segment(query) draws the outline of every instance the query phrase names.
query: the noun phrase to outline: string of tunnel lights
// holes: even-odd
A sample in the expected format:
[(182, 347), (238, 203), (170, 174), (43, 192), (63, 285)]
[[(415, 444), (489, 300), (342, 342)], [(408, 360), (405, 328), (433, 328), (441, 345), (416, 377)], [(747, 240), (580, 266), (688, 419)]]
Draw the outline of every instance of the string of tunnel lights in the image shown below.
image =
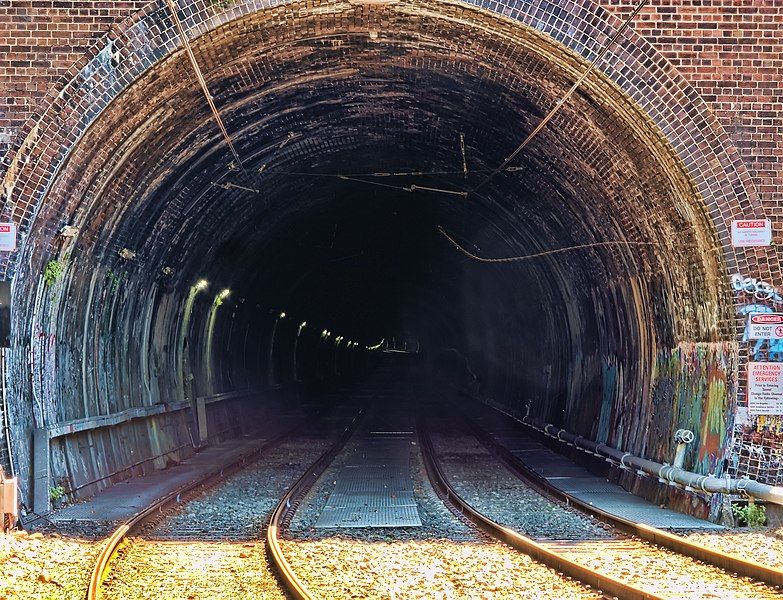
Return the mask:
[[(332, 338), (333, 334), (330, 330), (324, 329), (321, 333), (320, 337), (321, 341), (331, 338), (337, 347), (344, 341), (346, 341), (346, 348), (358, 348), (360, 344), (351, 340), (347, 340), (345, 336), (339, 335)], [(230, 296), (231, 292), (230, 288), (223, 288), (214, 298), (213, 305), (218, 307)], [(196, 281), (191, 287), (191, 294), (194, 294), (205, 291), (209, 286), (209, 282), (203, 278)], [(302, 321), (298, 327), (297, 338), (308, 325), (307, 321)], [(374, 350), (380, 348), (384, 341), (382, 339), (380, 343), (374, 346), (365, 346), (365, 350)], [(287, 319), (288, 315), (285, 311), (281, 311), (278, 315), (277, 320)]]

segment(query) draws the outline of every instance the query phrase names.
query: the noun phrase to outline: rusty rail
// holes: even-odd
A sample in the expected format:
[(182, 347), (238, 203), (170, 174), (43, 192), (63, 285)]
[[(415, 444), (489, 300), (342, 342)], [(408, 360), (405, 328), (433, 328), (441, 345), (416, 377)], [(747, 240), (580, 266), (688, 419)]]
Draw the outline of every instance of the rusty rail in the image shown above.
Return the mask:
[(600, 573), (581, 565), (519, 533), (497, 523), (473, 508), (451, 487), (437, 460), (433, 445), (424, 421), (420, 419), (418, 429), (422, 455), (428, 476), (435, 490), (447, 504), (451, 504), (460, 514), (475, 524), (480, 530), (526, 554), (535, 560), (568, 576), (601, 591), (604, 595), (622, 600), (663, 600), (659, 596), (634, 587), (612, 577)]
[(202, 478), (186, 483), (170, 493), (155, 501), (149, 506), (118, 527), (106, 541), (101, 550), (92, 571), (86, 595), (86, 600), (99, 600), (103, 597), (102, 590), (102, 585), (110, 570), (111, 562), (116, 554), (119, 547), (128, 534), (139, 527), (151, 516), (170, 504), (176, 502), (178, 497), (182, 494), (191, 492), (200, 487), (208, 487), (245, 467), (249, 461), (256, 459), (261, 454), (278, 445), (292, 434), (292, 429), (273, 437), (262, 444), (238, 457), (230, 463), (207, 474)]
[(322, 454), (310, 467), (287, 491), (273, 511), (267, 529), (267, 551), (270, 561), (277, 571), (280, 581), (292, 597), (297, 600), (314, 600), (304, 583), (298, 578), (290, 564), (285, 557), (279, 544), (278, 536), (283, 527), (289, 522), (305, 495), (316, 482), (336, 456), (340, 452), (356, 430), (364, 414), (364, 410), (360, 410), (333, 445)]

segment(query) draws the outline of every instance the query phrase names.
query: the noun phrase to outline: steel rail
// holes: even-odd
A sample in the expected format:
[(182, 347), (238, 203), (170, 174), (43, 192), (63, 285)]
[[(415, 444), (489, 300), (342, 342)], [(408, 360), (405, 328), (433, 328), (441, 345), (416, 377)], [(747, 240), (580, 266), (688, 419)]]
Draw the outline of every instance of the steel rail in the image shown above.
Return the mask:
[(355, 432), (364, 414), (364, 409), (361, 409), (332, 446), (323, 453), (297, 481), (289, 488), (275, 508), (271, 515), (267, 528), (266, 539), (266, 549), (271, 563), (275, 568), (281, 582), (291, 596), (296, 600), (314, 600), (314, 596), (308, 591), (305, 585), (298, 577), (283, 553), (278, 537), (286, 522), (290, 522), (302, 499), (324, 472)]
[[(555, 497), (611, 525), (657, 545), (714, 566), (726, 571), (748, 577), (758, 581), (779, 587), (783, 586), (783, 571), (754, 561), (708, 548), (673, 533), (640, 523), (606, 512), (551, 485), (547, 479), (534, 471), (494, 439), (463, 412), (462, 414), (479, 441), (489, 450), (501, 458), (511, 471), (536, 490)], [(517, 423), (515, 419), (499, 411), (511, 421)]]
[(273, 437), (220, 468), (210, 472), (198, 479), (184, 484), (168, 494), (158, 499), (118, 527), (105, 542), (97, 558), (92, 571), (86, 595), (86, 600), (99, 600), (103, 597), (102, 590), (102, 585), (109, 572), (111, 563), (120, 545), (130, 532), (136, 529), (155, 513), (160, 511), (166, 506), (177, 501), (178, 497), (185, 493), (189, 493), (199, 487), (211, 485), (244, 468), (250, 461), (279, 444), (292, 435), (292, 430), (288, 430)]
[(497, 523), (475, 509), (462, 498), (449, 483), (437, 460), (433, 445), (424, 421), (420, 418), (418, 429), (422, 456), (428, 476), (436, 491), (447, 504), (451, 504), (465, 517), (475, 524), (480, 530), (520, 551), (541, 563), (585, 584), (601, 591), (604, 595), (622, 600), (662, 600), (662, 597), (640, 589), (581, 565), (521, 534)]

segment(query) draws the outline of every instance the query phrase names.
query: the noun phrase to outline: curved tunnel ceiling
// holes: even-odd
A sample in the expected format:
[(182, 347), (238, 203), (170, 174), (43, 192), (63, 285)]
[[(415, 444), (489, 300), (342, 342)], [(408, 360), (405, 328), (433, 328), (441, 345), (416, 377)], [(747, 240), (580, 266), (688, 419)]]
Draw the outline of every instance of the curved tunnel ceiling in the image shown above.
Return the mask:
[[(731, 300), (714, 283), (726, 274), (716, 233), (694, 184), (660, 130), (612, 83), (596, 72), (508, 169), (484, 181), (563, 95), (586, 65), (583, 60), (548, 37), (504, 17), (459, 3), (408, 0), (389, 3), (297, 2), (244, 16), (196, 38), (193, 49), (246, 171), (238, 170), (214, 122), (184, 51), (177, 51), (155, 65), (112, 102), (77, 145), (49, 196), (68, 190), (63, 202), (43, 206), (31, 236), (52, 237), (66, 222), (81, 228), (78, 237), (52, 249), (70, 258), (66, 293), (88, 321), (109, 274), (125, 277), (123, 327), (127, 332), (159, 310), (176, 312), (196, 280), (209, 279), (212, 293), (230, 287), (233, 301), (255, 305), (265, 314), (285, 311), (315, 327), (340, 331), (365, 345), (393, 335), (420, 341), (432, 354), (451, 348), (465, 356), (471, 371), (501, 392), (569, 374), (568, 382), (541, 395), (560, 410), (584, 392), (604, 356), (616, 356), (627, 366), (629, 393), (638, 393), (649, 379), (656, 349), (687, 340), (715, 341), (732, 334)], [(440, 227), (470, 252), (483, 257), (525, 256), (580, 245), (591, 247), (516, 262), (488, 263), (472, 260), (440, 234)], [(61, 321), (62, 338), (76, 340), (87, 333), (83, 324)], [(47, 253), (27, 248), (30, 271), (39, 270)], [(136, 253), (131, 261), (118, 256), (124, 247)], [(249, 316), (245, 328), (258, 326)]]

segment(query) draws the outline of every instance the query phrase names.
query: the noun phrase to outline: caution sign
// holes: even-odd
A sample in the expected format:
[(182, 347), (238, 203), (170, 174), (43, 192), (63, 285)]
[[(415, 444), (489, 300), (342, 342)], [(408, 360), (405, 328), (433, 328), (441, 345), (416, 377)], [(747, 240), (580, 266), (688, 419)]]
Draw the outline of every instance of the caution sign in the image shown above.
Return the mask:
[(783, 338), (783, 313), (765, 313), (753, 312), (749, 314), (747, 328), (747, 339), (778, 339)]
[(772, 234), (771, 219), (757, 219), (753, 220), (732, 220), (731, 234), (732, 246), (737, 247), (744, 247), (767, 246), (771, 244)]
[(0, 223), (0, 251), (12, 251), (16, 250), (16, 245), (17, 229), (15, 223)]
[(783, 363), (748, 362), (748, 413), (754, 415), (783, 415)]

